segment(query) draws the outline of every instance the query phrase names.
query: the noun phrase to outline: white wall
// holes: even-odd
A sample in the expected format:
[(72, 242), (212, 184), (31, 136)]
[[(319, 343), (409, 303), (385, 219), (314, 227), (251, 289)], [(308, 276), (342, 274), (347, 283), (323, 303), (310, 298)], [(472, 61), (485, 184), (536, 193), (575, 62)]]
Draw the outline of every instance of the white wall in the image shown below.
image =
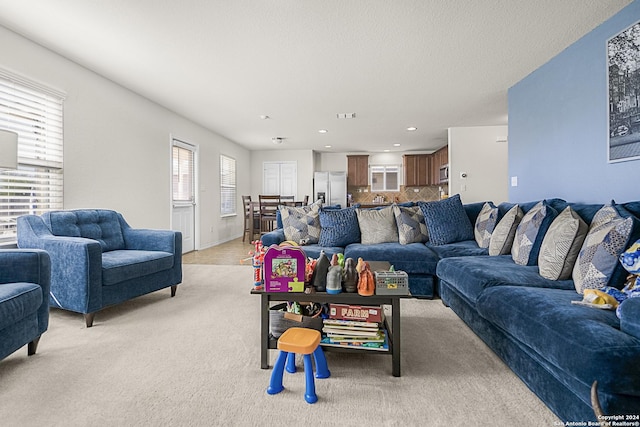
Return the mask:
[[(169, 228), (171, 220), (170, 135), (199, 146), (200, 220), (199, 249), (241, 236), (243, 224), (241, 200), (239, 196), (238, 217), (221, 219), (219, 201), (219, 154), (224, 153), (236, 159), (238, 171), (247, 171), (250, 164), (250, 154), (246, 149), (32, 42), (0, 26), (0, 66), (28, 78), (65, 92), (67, 96), (64, 105), (64, 209), (83, 208), (106, 208), (120, 211), (133, 227), (150, 228)], [(249, 192), (250, 184), (248, 177), (238, 174), (238, 194)]]
[(251, 181), (251, 192), (252, 200), (258, 200), (258, 195), (262, 193), (262, 180), (263, 162), (286, 162), (295, 161), (297, 164), (297, 189), (296, 200), (301, 200), (308, 194), (312, 200), (313, 185), (314, 159), (314, 152), (311, 150), (289, 150), (273, 149), (275, 150), (251, 151), (251, 167), (250, 171)]
[[(449, 128), (448, 132), (450, 176), (449, 181), (449, 194), (453, 195), (459, 193), (464, 204), (485, 201), (492, 201), (497, 204), (508, 200), (508, 145), (506, 141), (508, 132), (508, 126), (483, 126), (481, 127), (465, 127)], [(468, 176), (463, 179), (460, 175), (463, 171)]]

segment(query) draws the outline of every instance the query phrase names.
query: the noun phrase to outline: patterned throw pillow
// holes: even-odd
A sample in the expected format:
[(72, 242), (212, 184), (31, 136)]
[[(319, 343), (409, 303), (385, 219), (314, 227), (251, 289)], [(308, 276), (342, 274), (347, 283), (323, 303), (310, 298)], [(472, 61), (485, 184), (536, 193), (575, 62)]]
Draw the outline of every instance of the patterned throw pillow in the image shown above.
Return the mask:
[(299, 244), (311, 244), (318, 243), (321, 231), (319, 216), (320, 202), (316, 202), (311, 205), (299, 207), (279, 206), (279, 212), (282, 219), (284, 233), (286, 240), (294, 241)]
[(540, 246), (550, 224), (557, 214), (555, 210), (544, 201), (540, 201), (524, 215), (516, 230), (513, 243), (511, 250), (512, 258), (515, 263), (521, 265), (536, 265), (538, 258)]
[(422, 211), (419, 206), (405, 207), (398, 205), (393, 205), (394, 212), (398, 231), (398, 237), (399, 243), (404, 245), (412, 243), (423, 243), (428, 241), (428, 232)]
[(514, 240), (516, 230), (523, 217), (522, 209), (516, 204), (506, 213), (496, 226), (490, 238), (489, 251), (489, 255), (493, 256), (500, 255), (509, 254)]
[(589, 227), (579, 215), (569, 206), (564, 209), (553, 221), (548, 230), (543, 240), (538, 259), (539, 269), (539, 275), (550, 280), (565, 280), (571, 278), (572, 271), (577, 257), (588, 231)]
[(474, 232), (475, 240), (480, 248), (488, 248), (489, 246), (491, 235), (494, 230), (497, 223), (498, 215), (498, 208), (491, 202), (485, 202), (475, 222)]
[(608, 285), (618, 263), (618, 257), (625, 249), (633, 228), (633, 218), (623, 218), (612, 205), (605, 205), (595, 215), (590, 226), (574, 267), (572, 275), (576, 291), (581, 294), (587, 289), (599, 289)]
[(373, 244), (393, 242), (398, 242), (398, 231), (392, 205), (381, 209), (356, 209), (357, 216), (361, 235), (361, 244)]
[(474, 235), (473, 226), (470, 221), (462, 204), (459, 194), (453, 196), (443, 200), (418, 203), (423, 213), (428, 231), (430, 243), (434, 245), (442, 245), (455, 242), (474, 239)]
[(344, 247), (349, 244), (359, 242), (361, 236), (355, 206), (349, 208), (334, 210), (321, 210), (319, 215), (321, 227), (319, 245), (326, 247)]

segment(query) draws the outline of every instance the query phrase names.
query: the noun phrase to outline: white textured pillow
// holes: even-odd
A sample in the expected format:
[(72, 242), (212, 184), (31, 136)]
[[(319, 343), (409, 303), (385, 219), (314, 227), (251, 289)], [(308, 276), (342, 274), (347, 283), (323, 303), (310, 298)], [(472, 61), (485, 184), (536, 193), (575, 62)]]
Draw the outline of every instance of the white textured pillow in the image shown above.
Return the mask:
[(506, 213), (496, 226), (491, 236), (489, 247), (489, 255), (495, 256), (498, 255), (510, 254), (517, 227), (524, 216), (522, 209), (516, 204)]
[(474, 228), (474, 235), (476, 242), (480, 248), (488, 248), (490, 243), (491, 236), (497, 224), (498, 214), (498, 208), (489, 202), (485, 202), (476, 220)]
[(319, 216), (320, 203), (319, 201), (307, 206), (298, 207), (280, 206), (279, 208), (282, 221), (285, 238), (288, 240), (294, 241), (299, 244), (311, 244), (318, 243), (321, 230)]
[(381, 209), (356, 209), (356, 212), (361, 234), (361, 244), (374, 244), (392, 242), (398, 242), (398, 230), (392, 205)]
[(539, 273), (542, 277), (552, 280), (565, 280), (571, 277), (575, 262), (583, 243), (589, 228), (582, 218), (569, 206), (562, 211), (554, 220), (550, 226), (543, 240), (538, 259)]

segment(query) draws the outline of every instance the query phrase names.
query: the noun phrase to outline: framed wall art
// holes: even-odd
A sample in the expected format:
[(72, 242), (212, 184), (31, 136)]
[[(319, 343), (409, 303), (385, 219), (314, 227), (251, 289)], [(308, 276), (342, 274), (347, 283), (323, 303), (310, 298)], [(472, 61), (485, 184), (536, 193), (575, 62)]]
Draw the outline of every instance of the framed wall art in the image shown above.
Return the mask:
[(608, 68), (608, 105), (609, 109), (608, 162), (615, 162), (640, 159), (640, 21), (607, 40)]

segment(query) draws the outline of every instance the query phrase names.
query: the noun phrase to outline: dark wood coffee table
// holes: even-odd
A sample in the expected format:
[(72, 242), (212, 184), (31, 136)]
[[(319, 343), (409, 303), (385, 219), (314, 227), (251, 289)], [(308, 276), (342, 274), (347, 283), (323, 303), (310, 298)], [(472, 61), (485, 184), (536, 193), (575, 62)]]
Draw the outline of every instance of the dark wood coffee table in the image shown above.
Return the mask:
[(371, 351), (346, 347), (323, 347), (324, 350), (331, 351), (354, 352), (365, 352), (369, 354), (391, 354), (392, 362), (392, 375), (396, 377), (401, 376), (401, 330), (400, 299), (410, 297), (406, 295), (377, 295), (365, 297), (354, 293), (327, 294), (326, 292), (319, 292), (311, 294), (287, 292), (266, 292), (252, 289), (251, 294), (261, 295), (261, 326), (260, 330), (261, 348), (261, 369), (268, 369), (268, 349), (277, 349), (277, 339), (270, 336), (269, 319), (269, 308), (272, 302), (289, 301), (327, 303), (337, 303), (363, 305), (390, 305), (392, 310), (391, 325), (386, 325), (389, 347), (389, 351)]

